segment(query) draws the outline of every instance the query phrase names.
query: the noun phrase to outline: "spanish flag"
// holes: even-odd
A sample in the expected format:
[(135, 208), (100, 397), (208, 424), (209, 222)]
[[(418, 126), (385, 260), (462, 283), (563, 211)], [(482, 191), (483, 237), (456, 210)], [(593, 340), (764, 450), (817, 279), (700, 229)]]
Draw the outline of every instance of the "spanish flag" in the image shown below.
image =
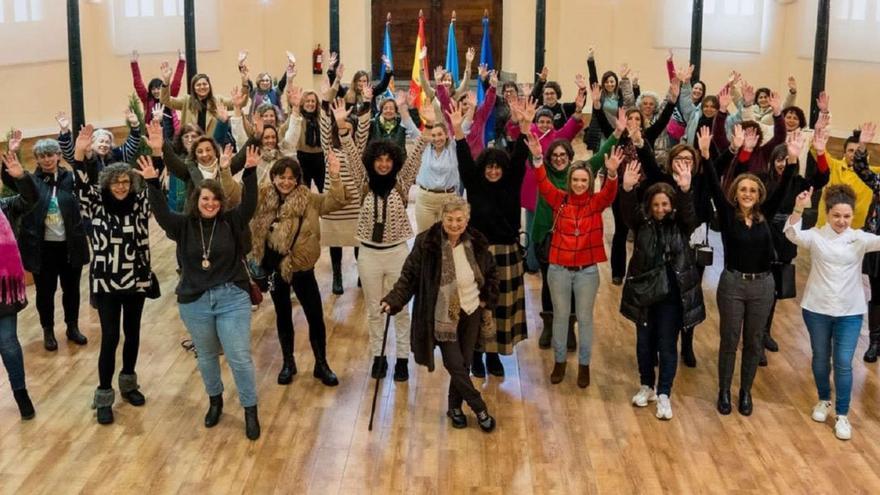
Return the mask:
[[(419, 11), (419, 25), (417, 38), (415, 46), (415, 50), (414, 61), (412, 69), (410, 85), (409, 90), (410, 94), (413, 98), (415, 108), (419, 109), (425, 96), (420, 84), (420, 73), (422, 61), (421, 56), (422, 47), (425, 46), (424, 19), (422, 11)], [(426, 56), (424, 63), (429, 67)]]

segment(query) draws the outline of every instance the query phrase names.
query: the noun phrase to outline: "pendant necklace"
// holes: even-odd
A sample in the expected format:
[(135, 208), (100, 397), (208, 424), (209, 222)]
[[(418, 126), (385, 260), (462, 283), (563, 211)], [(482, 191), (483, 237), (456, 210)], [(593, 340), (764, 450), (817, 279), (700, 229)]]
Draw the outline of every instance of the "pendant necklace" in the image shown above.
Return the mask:
[(215, 217), (212, 227), (211, 233), (209, 238), (207, 248), (205, 244), (202, 220), (199, 220), (200, 226), (200, 231), (202, 251), (202, 258), (201, 265), (202, 269), (206, 271), (210, 269), (211, 263), (209, 260), (210, 252), (212, 245), (215, 227), (216, 227), (216, 219)]

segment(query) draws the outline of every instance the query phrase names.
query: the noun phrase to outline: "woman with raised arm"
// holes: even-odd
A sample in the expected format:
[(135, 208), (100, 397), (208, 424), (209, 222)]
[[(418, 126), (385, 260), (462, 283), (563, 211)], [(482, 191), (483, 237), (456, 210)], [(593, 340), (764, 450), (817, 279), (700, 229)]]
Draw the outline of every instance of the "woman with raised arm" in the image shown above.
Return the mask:
[(219, 356), (222, 349), (238, 389), (239, 400), (245, 411), (245, 432), (249, 439), (256, 440), (260, 435), (254, 367), (250, 347), (251, 321), (251, 301), (249, 295), (249, 279), (244, 260), (247, 250), (244, 240), (247, 236), (248, 226), (256, 208), (257, 192), (255, 170), (259, 160), (259, 149), (252, 147), (247, 149), (245, 169), (243, 176), (243, 199), (238, 207), (228, 209), (222, 188), (216, 180), (205, 179), (194, 190), (186, 214), (178, 214), (170, 211), (161, 192), (158, 173), (149, 158), (140, 162), (141, 174), (147, 180), (150, 205), (157, 222), (169, 238), (177, 243), (176, 256), (182, 270), (176, 290), (181, 319), (190, 333), (198, 355), (198, 365), (210, 403), (204, 425), (209, 428), (219, 423), (223, 407), (223, 384), (221, 378)]
[(39, 198), (34, 178), (24, 170), (14, 152), (9, 152), (1, 157), (3, 173), (16, 182), (18, 194), (0, 198), (0, 288), (0, 356), (5, 367), (10, 385), (22, 419), (29, 420), (35, 416), (35, 410), (26, 387), (23, 352), (17, 335), (17, 314), (27, 305), (25, 271), (22, 262), (22, 258), (12, 225), (23, 215), (35, 206)]
[[(705, 319), (700, 273), (688, 242), (697, 222), (691, 185), (692, 165), (681, 158), (671, 161), (675, 187), (665, 182), (658, 182), (646, 188), (640, 201), (636, 188), (640, 179), (640, 167), (638, 162), (630, 162), (624, 175), (621, 196), (621, 211), (626, 222), (634, 233), (633, 254), (629, 264), (621, 302), (621, 313), (637, 325), (637, 357), (641, 386), (631, 402), (638, 407), (645, 407), (649, 401), (657, 401), (656, 418), (669, 420), (673, 416), (670, 396), (678, 362), (677, 343), (680, 328), (692, 328)], [(667, 290), (646, 291), (649, 283), (661, 279), (664, 283), (657, 285)], [(655, 375), (655, 359), (659, 364), (659, 381)]]
[(566, 338), (569, 325), (571, 296), (574, 291), (575, 304), (574, 309), (577, 315), (579, 340), (577, 385), (581, 388), (589, 387), (593, 328), (593, 308), (599, 285), (599, 274), (597, 264), (606, 260), (603, 236), (602, 213), (612, 203), (617, 192), (617, 171), (620, 161), (616, 156), (605, 159), (606, 177), (601, 190), (597, 193), (593, 192), (594, 175), (589, 166), (581, 162), (572, 165), (564, 188), (559, 188), (550, 180), (543, 164), (544, 159), (539, 141), (532, 133), (528, 137), (532, 163), (535, 167), (539, 190), (553, 212), (553, 225), (550, 232), (549, 265), (547, 279), (553, 303), (553, 330), (552, 334), (555, 362), (550, 379), (552, 384), (558, 384), (564, 379), (566, 367)]
[(321, 138), (321, 130), (319, 112), (321, 112), (320, 105), (320, 98), (316, 92), (310, 90), (302, 92), (299, 106), (294, 106), (290, 100), (295, 95), (288, 90), (288, 100), (290, 107), (290, 119), (299, 119), (301, 131), (296, 149), (296, 157), (301, 166), (303, 174), (303, 184), (310, 188), (314, 182), (319, 192), (323, 192), (325, 185), (325, 161)]
[(420, 136), (421, 132), (410, 116), (407, 102), (408, 96), (402, 91), (398, 91), (394, 98), (386, 98), (381, 100), (379, 104), (379, 111), (372, 121), (370, 129), (370, 141), (382, 139), (389, 140), (398, 145), (406, 153), (406, 143), (408, 139), (416, 139)]
[[(493, 148), (486, 148), (474, 159), (463, 128), (464, 109), (456, 104), (450, 114), (455, 135), (459, 170), (471, 210), (470, 225), (487, 238), (490, 252), (494, 258), (499, 282), (499, 303), (494, 310), (494, 333), (486, 338), (474, 353), (471, 369), (475, 377), (485, 377), (486, 371), (495, 376), (504, 376), (504, 369), (498, 354), (511, 355), (515, 345), (527, 337), (527, 321), (525, 309), (525, 287), (523, 277), (523, 259), (520, 251), (519, 240), (521, 210), (519, 192), (525, 171), (528, 152), (523, 135), (518, 139), (512, 157), (505, 151)], [(483, 364), (483, 351), (486, 355), (485, 368)]]
[[(145, 405), (145, 397), (140, 391), (135, 368), (138, 356), (142, 314), (147, 293), (154, 282), (151, 275), (149, 236), (150, 209), (141, 179), (127, 163), (116, 163), (106, 166), (99, 173), (95, 163), (81, 161), (89, 147), (91, 128), (87, 126), (77, 137), (74, 166), (79, 175), (77, 189), (84, 214), (91, 222), (90, 237), (92, 252), (90, 268), (90, 292), (94, 298), (101, 326), (101, 348), (98, 360), (99, 383), (93, 402), (99, 424), (113, 424), (112, 406), (115, 400), (115, 392), (112, 385), (116, 361), (116, 352), (120, 339), (120, 319), (125, 337), (122, 354), (123, 364), (118, 379), (119, 390), (122, 398), (134, 406)], [(163, 137), (161, 117), (156, 117), (147, 130), (156, 168), (162, 169), (161, 153)], [(147, 159), (141, 156), (139, 162)]]
[[(438, 116), (433, 122), (424, 126), (430, 134), (431, 140), (430, 145), (423, 150), (420, 159), (421, 164), (415, 182), (418, 187), (415, 202), (415, 213), (417, 229), (417, 233), (423, 232), (439, 221), (443, 204), (451, 198), (458, 195), (460, 180), (455, 145), (455, 141), (451, 139), (450, 130), (445, 122)], [(426, 110), (433, 111), (433, 106), (424, 104)]]
[[(725, 168), (724, 163), (732, 161), (746, 139), (741, 126), (736, 125), (731, 146), (725, 149), (716, 160), (716, 164), (705, 168), (711, 193), (718, 212), (723, 247), (725, 268), (718, 283), (717, 296), (720, 324), (718, 412), (724, 415), (730, 414), (732, 409), (730, 390), (739, 342), (741, 335), (743, 348), (738, 409), (743, 416), (751, 415), (753, 410), (751, 391), (763, 347), (764, 332), (774, 299), (774, 282), (770, 268), (776, 257), (769, 220), (775, 213), (781, 200), (783, 190), (779, 188), (769, 197), (762, 181), (756, 175), (744, 173), (735, 177), (725, 193), (718, 177), (717, 168)], [(712, 135), (708, 127), (703, 127), (699, 134), (700, 151), (704, 160), (709, 160)], [(789, 181), (797, 167), (787, 167), (783, 175), (783, 181)]]
[(442, 220), (416, 238), (412, 252), (407, 256), (399, 277), (392, 288), (381, 300), (381, 308), (384, 313), (395, 314), (404, 309), (410, 299), (414, 297), (413, 351), (418, 362), (428, 367), (429, 372), (434, 370), (434, 347), (440, 347), (444, 366), (450, 376), (447, 414), (454, 428), (466, 428), (467, 419), (462, 410), (463, 401), (475, 412), (480, 429), (487, 433), (494, 430), (496, 424), (479, 392), (471, 382), (468, 371), (470, 357), (485, 319), (492, 319), (491, 312), (498, 299), (498, 282), (494, 260), (487, 240), (480, 232), (469, 226), (470, 208), (466, 200), (456, 196), (443, 205)]
[[(195, 140), (204, 135), (203, 131), (197, 126), (193, 124), (186, 124), (175, 134), (174, 138), (171, 142), (171, 149), (180, 161), (185, 161), (190, 153)], [(168, 202), (170, 208), (177, 213), (183, 211), (187, 196), (187, 182), (170, 173), (166, 173), (166, 183)], [(163, 155), (165, 149), (163, 143)]]
[(251, 255), (256, 264), (262, 267), (270, 278), (270, 291), (276, 314), (276, 324), (284, 363), (277, 379), (279, 384), (290, 384), (297, 371), (293, 353), (294, 333), (290, 293), (292, 289), (300, 303), (309, 325), (309, 339), (315, 359), (313, 376), (329, 387), (339, 384), (337, 377), (328, 365), (326, 351), (326, 332), (321, 297), (314, 268), (321, 252), (319, 215), (344, 207), (347, 194), (340, 177), (340, 162), (332, 152), (328, 156), (330, 183), (327, 193), (315, 193), (303, 184), (302, 169), (295, 159), (287, 157), (275, 161), (270, 172), (270, 182), (260, 187), (257, 211), (250, 223), (253, 248)]
[[(89, 251), (85, 225), (75, 187), (75, 174), (68, 169), (60, 167), (62, 152), (58, 142), (52, 139), (41, 139), (34, 145), (33, 152), (38, 166), (33, 176), (39, 198), (35, 207), (22, 215), (18, 231), (18, 243), (24, 268), (33, 274), (36, 291), (36, 307), (43, 332), (44, 346), (47, 351), (56, 351), (58, 347), (54, 332), (55, 314), (55, 295), (60, 279), (64, 319), (67, 328), (66, 335), (68, 340), (78, 345), (86, 345), (88, 340), (78, 329), (80, 298), (80, 280), (83, 266), (89, 262)], [(7, 172), (2, 172), (3, 185), (17, 192), (18, 182), (13, 180)], [(18, 130), (9, 144), (9, 150), (15, 154), (21, 145), (21, 134)]]
[[(121, 146), (115, 147), (113, 133), (106, 129), (97, 129), (92, 135), (91, 147), (86, 151), (86, 160), (95, 161), (99, 170), (108, 164), (116, 162), (131, 162), (139, 153), (141, 141), (140, 120), (130, 109), (126, 109), (124, 113), (129, 127), (129, 134), (126, 140)], [(68, 163), (72, 164), (74, 160), (74, 144), (67, 115), (62, 112), (55, 117), (61, 129), (57, 141), (61, 149), (62, 156)]]
[[(741, 151), (736, 158), (736, 162), (744, 164), (742, 169), (752, 174), (761, 175), (767, 174), (771, 165), (770, 156), (773, 150), (777, 146), (786, 142), (787, 135), (782, 110), (781, 97), (774, 92), (769, 95), (769, 106), (772, 111), (774, 127), (773, 136), (765, 137), (760, 124), (754, 121), (744, 121), (740, 124), (744, 130), (754, 129), (758, 137), (758, 143), (753, 149)], [(713, 124), (714, 142), (718, 149), (722, 150), (729, 147), (730, 143), (727, 135), (726, 126), (729, 118), (727, 110), (732, 100), (730, 88), (726, 87), (718, 93), (719, 110)]]
[[(213, 135), (217, 120), (217, 108), (222, 105), (229, 110), (235, 109), (232, 101), (222, 96), (214, 95), (211, 82), (207, 74), (196, 74), (190, 82), (188, 94), (181, 97), (173, 97), (170, 92), (170, 83), (171, 73), (163, 73), (163, 82), (160, 95), (160, 102), (166, 106), (181, 112), (181, 124), (196, 124), (208, 135)], [(244, 98), (245, 104), (248, 98), (246, 93)], [(241, 85), (246, 86), (246, 79)]]
[[(134, 90), (142, 104), (144, 112), (144, 123), (150, 123), (153, 119), (153, 108), (160, 103), (161, 89), (163, 82), (163, 78), (154, 78), (150, 80), (148, 85), (145, 85), (141, 73), (138, 60), (140, 56), (135, 49), (131, 55), (130, 63)], [(162, 106), (162, 126), (165, 139), (170, 141), (178, 131), (180, 123), (178, 115), (173, 109)], [(178, 49), (178, 60), (170, 86), (170, 95), (175, 98), (179, 93), (186, 63), (183, 53)], [(167, 62), (162, 62), (160, 69), (163, 75), (172, 69)]]
[(340, 81), (343, 76), (343, 64), (337, 64), (336, 53), (331, 53), (330, 62), (327, 73), (331, 86), (331, 93), (325, 97), (328, 101), (332, 101), (336, 98), (344, 98), (347, 107), (355, 106), (355, 115), (360, 115), (365, 112), (371, 116), (375, 111), (377, 101), (387, 90), (393, 76), (393, 70), (390, 60), (383, 54), (381, 60), (385, 67), (384, 77), (375, 85), (371, 86), (369, 72), (362, 70), (356, 71), (349, 86), (341, 86)]
[[(576, 113), (580, 113), (576, 102), (562, 103), (560, 100), (562, 96), (562, 89), (558, 82), (554, 81), (548, 81), (549, 69), (545, 66), (541, 72), (537, 74), (537, 79), (532, 89), (531, 97), (537, 101), (539, 108), (546, 109), (550, 111), (552, 115), (552, 124), (555, 129), (561, 129), (571, 117)], [(575, 78), (575, 83), (578, 87), (578, 95), (586, 95), (587, 91), (586, 80), (582, 74), (578, 74)]]
[[(359, 207), (356, 235), (361, 247), (357, 266), (362, 285), (369, 329), (370, 352), (374, 356), (371, 374), (372, 378), (385, 378), (389, 364), (382, 354), (384, 320), (380, 306), (381, 299), (397, 280), (409, 252), (407, 241), (414, 236), (406, 210), (408, 193), (419, 171), (423, 151), (431, 135), (428, 126), (404, 162), (402, 150), (395, 143), (385, 140), (376, 140), (361, 150), (352, 138), (353, 126), (348, 119), (351, 110), (346, 110), (344, 103), (338, 99), (332, 108), (345, 156), (343, 167), (348, 168), (354, 181)], [(408, 359), (410, 351), (410, 312), (404, 307), (395, 315), (396, 355), (397, 359), (394, 372), (394, 381), (408, 381)], [(416, 363), (433, 367), (432, 353), (415, 352)], [(434, 117), (429, 110), (423, 116)], [(428, 118), (427, 126), (434, 122)]]

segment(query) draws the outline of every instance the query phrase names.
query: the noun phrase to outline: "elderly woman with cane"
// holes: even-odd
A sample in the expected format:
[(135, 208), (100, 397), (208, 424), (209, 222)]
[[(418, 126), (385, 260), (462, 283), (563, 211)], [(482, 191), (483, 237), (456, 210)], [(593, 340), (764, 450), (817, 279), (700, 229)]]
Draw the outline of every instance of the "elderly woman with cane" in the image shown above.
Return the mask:
[(405, 262), (399, 278), (393, 288), (381, 301), (382, 312), (395, 315), (415, 295), (411, 345), (416, 362), (434, 370), (434, 346), (440, 346), (444, 366), (451, 376), (448, 396), (449, 406), (447, 413), (455, 429), (467, 427), (467, 419), (462, 410), (462, 404), (465, 400), (476, 414), (479, 427), (485, 432), (491, 432), (495, 427), (495, 419), (490, 415), (480, 393), (470, 381), (469, 368), (477, 338), (484, 323), (494, 322), (493, 309), (498, 299), (498, 282), (495, 261), (486, 238), (476, 230), (468, 226), (470, 206), (465, 199), (453, 197), (444, 204), (441, 211), (441, 221), (417, 236), (412, 250)]

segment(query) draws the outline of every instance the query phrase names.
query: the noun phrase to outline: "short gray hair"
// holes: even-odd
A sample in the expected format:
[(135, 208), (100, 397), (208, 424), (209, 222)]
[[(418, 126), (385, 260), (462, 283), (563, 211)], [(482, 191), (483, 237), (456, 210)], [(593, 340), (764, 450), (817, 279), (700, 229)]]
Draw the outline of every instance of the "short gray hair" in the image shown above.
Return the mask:
[(33, 150), (34, 155), (38, 156), (56, 154), (60, 154), (61, 150), (60, 146), (57, 140), (53, 139), (40, 139), (35, 143)]
[(458, 211), (462, 211), (469, 220), (471, 211), (469, 202), (463, 198), (457, 195), (445, 201), (442, 207), (441, 215), (449, 214)]

